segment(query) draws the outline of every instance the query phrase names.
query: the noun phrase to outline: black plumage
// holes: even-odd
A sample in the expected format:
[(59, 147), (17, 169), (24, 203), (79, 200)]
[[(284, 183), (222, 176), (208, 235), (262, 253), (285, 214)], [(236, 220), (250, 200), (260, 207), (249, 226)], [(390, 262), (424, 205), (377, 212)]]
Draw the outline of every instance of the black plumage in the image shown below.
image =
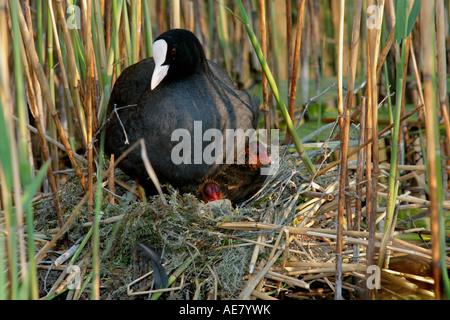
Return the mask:
[[(247, 92), (238, 90), (233, 84), (228, 75), (215, 64), (205, 58), (203, 47), (192, 32), (180, 29), (173, 29), (162, 34), (154, 41), (166, 47), (164, 61), (157, 61), (157, 66), (165, 66), (166, 74), (152, 90), (152, 75), (154, 78), (155, 62), (154, 58), (147, 58), (125, 69), (118, 78), (111, 94), (107, 110), (105, 149), (106, 154), (118, 157), (135, 142), (141, 138), (145, 140), (148, 157), (160, 182), (164, 184), (168, 183), (177, 188), (194, 184), (199, 185), (209, 177), (217, 175), (225, 165), (221, 163), (196, 163), (194, 146), (199, 137), (194, 135), (194, 120), (201, 124), (201, 136), (207, 129), (217, 129), (224, 133), (226, 129), (256, 129), (259, 111), (259, 102), (251, 97)], [(145, 188), (148, 195), (157, 193), (145, 169), (138, 146), (118, 165), (122, 170)], [(189, 163), (174, 163), (172, 156), (173, 148), (180, 144), (180, 140), (172, 141), (172, 133), (178, 129), (185, 129), (190, 134), (191, 154)], [(212, 141), (201, 141), (201, 151)], [(127, 137), (129, 144), (125, 143)]]

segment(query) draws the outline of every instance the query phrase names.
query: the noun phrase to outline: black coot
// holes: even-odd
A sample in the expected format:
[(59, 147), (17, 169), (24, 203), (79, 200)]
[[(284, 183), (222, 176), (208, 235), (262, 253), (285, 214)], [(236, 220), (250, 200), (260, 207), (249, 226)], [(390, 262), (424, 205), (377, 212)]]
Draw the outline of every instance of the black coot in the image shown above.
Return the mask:
[[(226, 73), (215, 64), (206, 59), (202, 46), (194, 34), (187, 30), (175, 29), (161, 34), (153, 44), (153, 58), (147, 58), (125, 69), (116, 81), (108, 104), (106, 129), (105, 151), (108, 155), (115, 154), (116, 158), (142, 137), (145, 141), (148, 157), (161, 184), (168, 183), (177, 188), (193, 184), (199, 185), (209, 177), (219, 172), (226, 162), (224, 149), (223, 161), (205, 162), (202, 152), (214, 138), (202, 136), (209, 129), (216, 129), (223, 133), (228, 129), (256, 129), (259, 111), (259, 102), (247, 93), (236, 88)], [(156, 193), (153, 183), (149, 178), (140, 154), (140, 147), (136, 147), (119, 165), (121, 169), (145, 188), (148, 195)], [(227, 143), (224, 135), (223, 148)]]

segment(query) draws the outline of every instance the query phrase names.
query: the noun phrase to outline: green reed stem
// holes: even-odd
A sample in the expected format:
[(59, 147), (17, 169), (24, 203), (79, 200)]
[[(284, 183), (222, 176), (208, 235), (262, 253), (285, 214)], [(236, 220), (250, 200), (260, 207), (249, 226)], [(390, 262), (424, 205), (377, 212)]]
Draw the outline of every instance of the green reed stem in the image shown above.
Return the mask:
[(101, 212), (102, 200), (102, 188), (103, 166), (104, 150), (105, 130), (101, 130), (100, 145), (98, 161), (99, 161), (97, 172), (96, 192), (95, 197), (95, 213), (94, 217), (92, 231), (93, 243), (93, 248), (92, 252), (93, 258), (92, 281), (93, 288), (91, 296), (91, 299), (98, 298), (99, 288), (100, 280), (99, 282), (100, 274), (100, 236), (99, 229)]
[(153, 56), (152, 51), (153, 38), (152, 29), (152, 22), (149, 8), (148, 3), (147, 1), (143, 1), (144, 21), (145, 29), (146, 33), (145, 37), (146, 41), (146, 45), (147, 55), (149, 57)]
[[(6, 249), (6, 237), (3, 231), (0, 231), (0, 270), (7, 270), (7, 265), (6, 261), (7, 257), (5, 247)], [(7, 276), (5, 272), (0, 272), (0, 300), (6, 300), (8, 297)]]
[[(17, 246), (17, 230), (13, 208), (12, 189), (13, 191), (12, 148), (6, 115), (8, 115), (7, 107), (2, 105), (2, 99), (0, 99), (0, 134), (4, 142), (0, 144), (0, 176), (2, 183), (2, 203), (6, 228), (0, 231), (1, 240), (0, 245), (3, 243), (6, 245), (2, 248), (3, 255), (7, 256), (9, 260), (0, 260), (1, 270), (10, 270), (7, 274), (2, 271), (0, 273), (4, 276), (0, 280), (0, 284), (4, 283), (0, 289), (1, 295), (9, 298), (13, 300), (18, 298), (19, 275), (18, 269)], [(7, 286), (9, 277), (9, 289)], [(7, 250), (3, 251), (4, 247)]]
[(403, 84), (406, 79), (404, 79), (404, 69), (406, 54), (407, 40), (412, 29), (413, 24), (417, 17), (419, 9), (416, 4), (421, 2), (416, 0), (410, 14), (409, 11), (409, 1), (405, 0), (397, 1), (396, 16), (395, 37), (397, 44), (401, 45), (401, 55), (396, 57), (396, 98), (394, 120), (394, 125), (392, 135), (392, 146), (390, 171), (388, 184), (389, 196), (386, 215), (386, 222), (382, 241), (380, 249), (378, 264), (380, 268), (383, 266), (386, 253), (387, 244), (389, 239), (393, 224), (395, 223), (394, 219), (395, 203), (398, 195), (399, 183), (397, 178), (398, 174), (397, 163), (398, 165), (398, 152), (400, 127), (401, 123), (401, 114), (403, 95)]
[(19, 19), (18, 14), (19, 6), (17, 2), (11, 0), (11, 10), (13, 34), (14, 38), (13, 47), (14, 71), (16, 100), (15, 98), (17, 112), (19, 120), (19, 142), (18, 147), (20, 172), (23, 173), (22, 177), (22, 183), (27, 184), (31, 178), (31, 173), (28, 161), (28, 147), (26, 121), (26, 109), (25, 96), (24, 73), (22, 61), (22, 54), (21, 35), (19, 27)]
[(37, 0), (36, 3), (36, 50), (39, 57), (39, 61), (40, 61), (42, 65), (44, 63), (45, 53), (45, 49), (44, 44), (45, 46), (44, 35), (45, 33), (43, 23), (43, 13), (45, 12), (45, 8), (43, 5), (43, 0)]
[(130, 29), (128, 13), (127, 8), (127, 2), (123, 0), (123, 7), (122, 11), (123, 15), (124, 33), (125, 37), (125, 43), (126, 51), (125, 49), (126, 54), (125, 61), (127, 61), (127, 63), (126, 67), (133, 64), (132, 56), (131, 37), (131, 33)]
[[(19, 3), (16, 1), (9, 1), (11, 17), (13, 40), (13, 55), (14, 67), (15, 89), (15, 105), (19, 120), (19, 139), (15, 149), (13, 145), (16, 141), (14, 135), (8, 135), (3, 138), (9, 137), (6, 143), (10, 143), (11, 146), (10, 151), (11, 167), (2, 169), (10, 170), (11, 174), (10, 194), (7, 205), (10, 219), (8, 232), (9, 238), (9, 253), (11, 261), (10, 265), (11, 271), (10, 275), (11, 287), (11, 299), (25, 299), (29, 297), (29, 291), (27, 287), (28, 279), (25, 279), (24, 285), (20, 286), (19, 276), (17, 262), (24, 263), (23, 258), (23, 232), (20, 227), (22, 223), (22, 209), (19, 204), (20, 200), (20, 183), (17, 179), (17, 168), (14, 168), (14, 164), (18, 162), (21, 179), (23, 179), (22, 183), (28, 183), (31, 179), (29, 167), (25, 168), (28, 164), (26, 159), (27, 149), (25, 110), (25, 97), (22, 58), (21, 53), (22, 38), (19, 27)], [(22, 266), (21, 271), (26, 273), (25, 266)], [(16, 205), (13, 208), (13, 198)], [(9, 116), (8, 111), (5, 116)]]
[(120, 51), (119, 34), (122, 12), (122, 1), (113, 1), (112, 3), (113, 17), (113, 30), (111, 42), (111, 46), (113, 47), (114, 53), (115, 69), (116, 77), (120, 77), (121, 71), (120, 63), (117, 62), (120, 60)]
[(280, 96), (277, 86), (266, 60), (258, 43), (258, 40), (251, 27), (249, 19), (241, 0), (237, 0), (237, 4), (242, 18), (238, 17), (227, 8), (237, 19), (243, 23), (245, 27), (260, 63), (277, 102), (277, 105), (282, 114), (289, 132), (291, 135), (299, 155), (312, 175), (317, 171), (316, 170), (298, 135), (292, 122), (292, 120), (284, 103)]
[(22, 196), (22, 207), (25, 213), (25, 218), (27, 234), (28, 271), (28, 277), (27, 281), (29, 286), (29, 290), (31, 299), (35, 300), (39, 298), (38, 279), (35, 256), (34, 221), (33, 210), (32, 206), (33, 198), (46, 176), (51, 163), (50, 161), (47, 161), (41, 168), (35, 178), (29, 182), (29, 184), (25, 186), (23, 195)]

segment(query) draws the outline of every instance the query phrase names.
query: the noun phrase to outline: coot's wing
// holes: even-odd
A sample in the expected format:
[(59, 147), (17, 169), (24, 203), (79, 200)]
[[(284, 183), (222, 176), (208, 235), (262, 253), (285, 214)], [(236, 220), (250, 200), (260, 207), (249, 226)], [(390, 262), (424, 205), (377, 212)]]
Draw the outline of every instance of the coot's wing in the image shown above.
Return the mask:
[(215, 77), (225, 86), (232, 92), (238, 96), (242, 100), (244, 105), (253, 116), (252, 119), (252, 125), (255, 130), (257, 128), (259, 115), (260, 103), (259, 99), (254, 96), (250, 96), (249, 92), (238, 90), (226, 72), (216, 64), (212, 61), (208, 61), (208, 64)]
[[(154, 63), (153, 58), (148, 58), (126, 68), (117, 79), (112, 90), (107, 109), (107, 121), (105, 125), (106, 134), (105, 139), (105, 153), (108, 155), (115, 154), (117, 157), (127, 150), (133, 143), (137, 141), (136, 137), (130, 136), (126, 137), (125, 134), (133, 134), (129, 131), (135, 128), (127, 119), (139, 110), (138, 106), (134, 106), (145, 91), (150, 88), (151, 79), (154, 68)], [(146, 173), (145, 167), (141, 165), (142, 161), (138, 152), (136, 152), (131, 155), (118, 166), (132, 178), (137, 180)], [(112, 114), (115, 106), (117, 108), (126, 107), (118, 111), (120, 122), (116, 114)], [(126, 138), (128, 138), (130, 144), (125, 144)], [(133, 166), (140, 166), (143, 167), (134, 169)]]
[[(204, 163), (203, 151), (212, 141), (203, 141), (203, 135), (207, 129), (218, 129), (221, 133), (231, 126), (228, 106), (225, 103), (229, 100), (222, 101), (221, 97), (216, 91), (208, 76), (203, 73), (196, 73), (187, 80), (180, 80), (168, 82), (163, 82), (153, 90), (146, 90), (138, 101), (138, 108), (135, 113), (127, 115), (129, 136), (141, 137), (145, 139), (149, 159), (159, 178), (163, 183), (167, 182), (177, 187), (202, 181), (219, 167), (219, 163)], [(181, 146), (186, 143), (188, 148), (181, 151)], [(180, 156), (188, 157), (180, 163)], [(177, 159), (172, 159), (173, 155)]]
[(155, 64), (154, 63), (153, 58), (148, 58), (130, 66), (123, 71), (116, 81), (113, 88), (110, 98), (107, 110), (108, 116), (114, 108), (114, 104), (117, 107), (123, 107), (129, 105), (135, 104), (146, 90), (150, 88), (150, 84)]

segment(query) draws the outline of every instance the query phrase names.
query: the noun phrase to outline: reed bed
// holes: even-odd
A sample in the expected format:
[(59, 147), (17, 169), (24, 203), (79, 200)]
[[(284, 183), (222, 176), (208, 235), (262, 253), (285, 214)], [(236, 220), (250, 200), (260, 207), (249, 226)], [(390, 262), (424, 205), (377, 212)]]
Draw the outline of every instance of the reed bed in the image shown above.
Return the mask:
[[(0, 191), (0, 299), (337, 299), (446, 299), (450, 297), (448, 241), (450, 125), (447, 102), (449, 5), (446, 1), (370, 0), (324, 1), (302, 0), (258, 0), (84, 1), (0, 0)], [(242, 204), (233, 207), (226, 199), (206, 204), (189, 194), (181, 194), (169, 186), (170, 193), (141, 200), (134, 184), (116, 168), (123, 158), (109, 159), (103, 155), (103, 124), (106, 120), (106, 107), (115, 80), (126, 67), (152, 54), (151, 45), (156, 35), (175, 26), (192, 30), (204, 45), (207, 57), (222, 66), (238, 86), (261, 98), (260, 127), (280, 129), (279, 170), (268, 177), (260, 191)], [(163, 257), (161, 266), (142, 255), (142, 244)], [(168, 288), (154, 287), (162, 266), (168, 275)]]

